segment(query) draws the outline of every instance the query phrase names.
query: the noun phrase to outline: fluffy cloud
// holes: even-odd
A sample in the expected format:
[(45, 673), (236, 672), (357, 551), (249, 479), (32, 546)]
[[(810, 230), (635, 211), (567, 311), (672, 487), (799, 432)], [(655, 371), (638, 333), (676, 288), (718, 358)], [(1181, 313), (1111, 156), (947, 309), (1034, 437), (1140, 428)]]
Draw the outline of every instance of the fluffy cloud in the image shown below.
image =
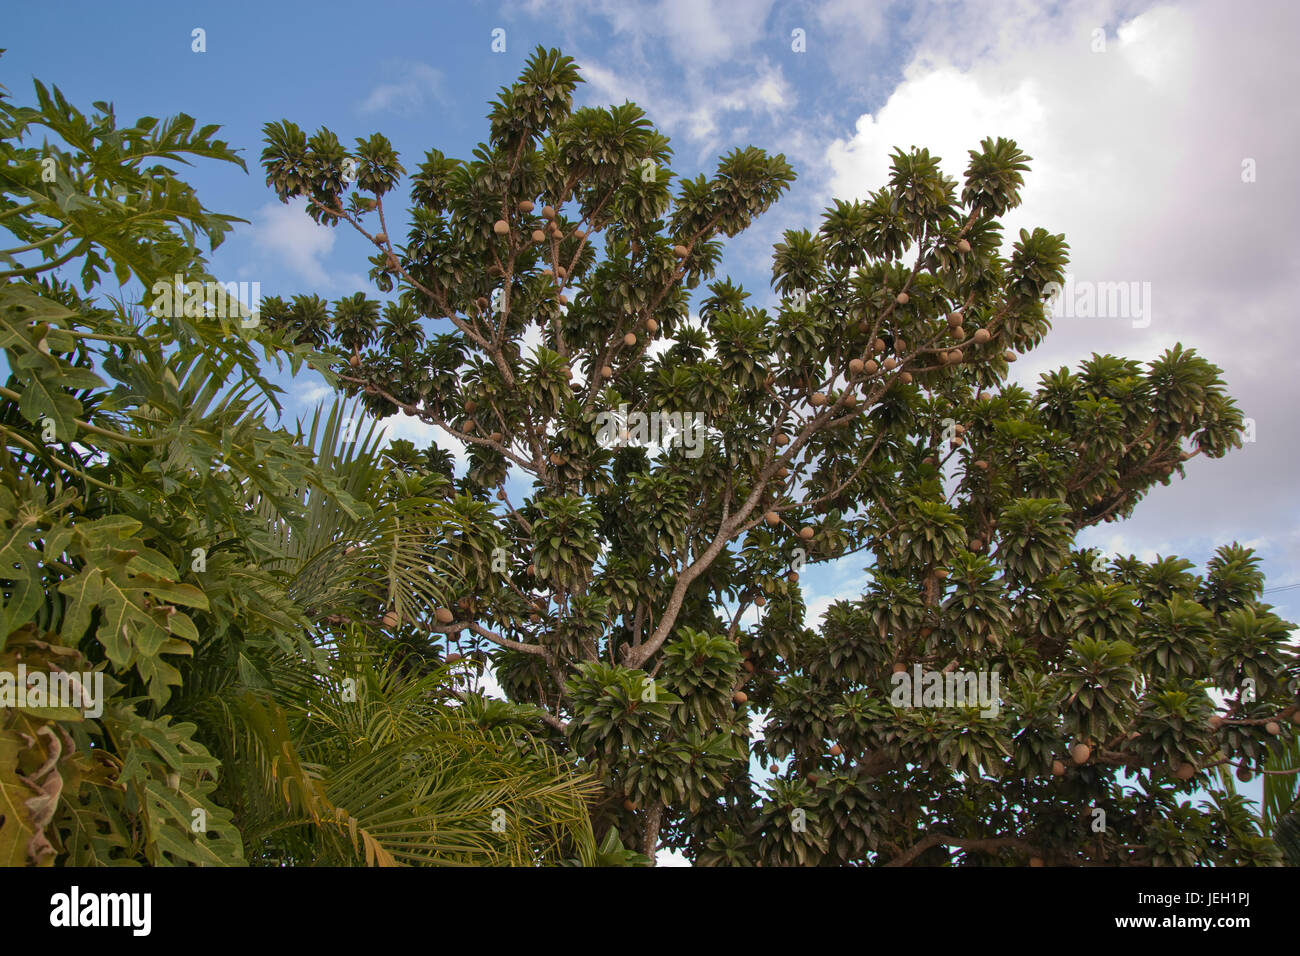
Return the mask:
[[(1279, 5), (1243, 17), (1221, 4), (1156, 6), (1116, 22), (1105, 3), (1076, 8), (1057, 18), (1012, 4), (1005, 20), (988, 24), (979, 43), (963, 43), (960, 34), (937, 25), (921, 39), (898, 85), (879, 109), (860, 118), (852, 134), (827, 146), (830, 195), (859, 198), (883, 184), (894, 147), (922, 146), (943, 157), (945, 170), (960, 180), (969, 151), (985, 136), (1010, 136), (1033, 157), (1021, 208), (1006, 218), (1008, 237), (1036, 224), (1065, 235), (1072, 248), (1070, 272), (1079, 280), (1151, 282), (1152, 322), (1144, 329), (1127, 320), (1061, 318), (1043, 346), (1015, 368), (1023, 383), (1031, 386), (1040, 371), (1079, 361), (1096, 350), (1147, 360), (1179, 341), (1223, 367), (1230, 391), (1258, 423), (1259, 441), (1217, 463), (1191, 462), (1188, 481), (1155, 492), (1124, 528), (1135, 550), (1148, 551), (1175, 526), (1184, 530), (1177, 545), (1204, 552), (1215, 541), (1258, 538), (1273, 559), (1300, 557), (1296, 535), (1275, 536), (1279, 515), (1295, 515), (1290, 472), (1300, 426), (1289, 410), (1294, 403), (1294, 359), (1300, 335), (1288, 312), (1299, 291), (1293, 224), (1300, 211), (1300, 189), (1285, 169), (1300, 143), (1300, 126), (1285, 118), (1287, 98), (1300, 76), (1288, 45), (1300, 26), (1300, 9)], [(1243, 182), (1243, 160), (1254, 160), (1257, 182)], [(1093, 50), (1099, 24), (1107, 24), (1104, 53)], [(1206, 510), (1206, 497), (1222, 505)]]
[(315, 224), (305, 213), (305, 199), (294, 199), (287, 204), (271, 203), (262, 206), (255, 215), (251, 231), (251, 236), (254, 247), (286, 266), (295, 274), (314, 286), (330, 285), (330, 279), (322, 261), (333, 248), (336, 236), (332, 229)]
[(391, 79), (374, 87), (360, 106), (361, 113), (392, 111), (402, 113), (414, 112), (424, 107), (428, 101), (442, 99), (442, 74), (436, 69), (424, 63), (404, 61), (395, 61), (385, 65), (385, 71), (391, 75)]

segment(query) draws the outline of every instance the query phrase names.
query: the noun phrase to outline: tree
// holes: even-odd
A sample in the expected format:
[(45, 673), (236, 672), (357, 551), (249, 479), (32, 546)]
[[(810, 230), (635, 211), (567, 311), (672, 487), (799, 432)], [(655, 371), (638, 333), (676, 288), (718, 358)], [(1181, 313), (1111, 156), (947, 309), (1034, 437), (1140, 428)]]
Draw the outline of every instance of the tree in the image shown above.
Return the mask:
[[(1239, 444), (1243, 421), (1214, 365), (1180, 345), (1148, 364), (1102, 355), (1042, 377), (1035, 393), (1007, 382), (1009, 365), (1050, 330), (1044, 304), (1062, 279), (1068, 251), (1063, 236), (1023, 229), (1005, 251), (999, 218), (1017, 205), (1029, 159), (1008, 139), (983, 140), (958, 184), (924, 148), (894, 154), (890, 180), (863, 202), (834, 202), (816, 230), (789, 230), (773, 254), (774, 311), (747, 305), (749, 293), (716, 273), (724, 239), (745, 230), (794, 180), (786, 159), (750, 147), (725, 154), (711, 177), (675, 178), (668, 144), (635, 105), (573, 109), (578, 73), (571, 58), (539, 48), (489, 110), (489, 136), (465, 162), (431, 149), (412, 177), (405, 236), (385, 203), (406, 170), (379, 133), (346, 148), (327, 127), (310, 136), (287, 120), (265, 126), (267, 184), (326, 226), (348, 223), (376, 245), (370, 276), (396, 309), (434, 321), (428, 340), (378, 341), (353, 299), (338, 303), (329, 322), (303, 299), (273, 309), (278, 326), (333, 347), (339, 385), (375, 415), (410, 414), (466, 444), (469, 465), (448, 503), (466, 530), (444, 543), (457, 560), (454, 600), (418, 626), (453, 643), (491, 651), (496, 675), (511, 700), (539, 705), (555, 746), (596, 770), (605, 784), (596, 819), (616, 821), (628, 846), (680, 848), (699, 864), (1275, 862), (1279, 856), (1240, 796), (1210, 769), (1230, 763), (1258, 769), (1296, 715), (1292, 628), (1263, 603), (1258, 558), (1236, 544), (1221, 549), (1202, 575), (1180, 558), (1109, 560), (1074, 545), (1084, 528), (1128, 515), (1155, 483), (1168, 484), (1196, 454), (1217, 459)], [(869, 565), (863, 598), (833, 606), (816, 632), (803, 626), (802, 568), (860, 552)], [(997, 709), (951, 699), (955, 677), (999, 681)], [(947, 693), (914, 701), (899, 689), (910, 679)], [(667, 423), (680, 433), (652, 450), (644, 433)], [(768, 714), (763, 741), (748, 741), (754, 713)], [(510, 475), (532, 480), (520, 501), (506, 487)], [(763, 609), (757, 627), (740, 626), (751, 605)], [(1216, 715), (1213, 688), (1228, 696)]]
[[(585, 801), (590, 782), (527, 733), (536, 722), (527, 709), (483, 700), (464, 678), (474, 662), (409, 662), (401, 618), (444, 600), (446, 560), (432, 545), (450, 518), (436, 482), (392, 469), (373, 430), (344, 437), (341, 406), (291, 430), (270, 423), (280, 408), (262, 363), (313, 364), (328, 373), (328, 357), (277, 337), (252, 319), (250, 305), (214, 295), (199, 237), (217, 245), (232, 221), (205, 208), (172, 166), (193, 158), (242, 163), (227, 145), (186, 116), (121, 125), (105, 102), (90, 117), (38, 82), (36, 108), (0, 103), (0, 226), (15, 240), (0, 252), (0, 340), (8, 373), (0, 397), (0, 865), (77, 865), (297, 863), (555, 863), (616, 858), (593, 837)], [(104, 275), (147, 290), (141, 303), (103, 295)], [(71, 673), (93, 694), (69, 701), (44, 693)], [(199, 285), (196, 300), (176, 290), (172, 308), (155, 308), (177, 274)], [(400, 314), (384, 316), (396, 341), (412, 337)], [(60, 267), (77, 271), (81, 290), (57, 278)]]

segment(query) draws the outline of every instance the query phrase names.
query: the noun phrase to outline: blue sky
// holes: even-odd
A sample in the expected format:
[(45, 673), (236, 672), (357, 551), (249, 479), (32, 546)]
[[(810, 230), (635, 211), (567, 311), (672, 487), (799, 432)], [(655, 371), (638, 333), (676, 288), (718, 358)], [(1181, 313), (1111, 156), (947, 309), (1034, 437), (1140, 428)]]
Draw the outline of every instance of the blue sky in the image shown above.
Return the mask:
[[(189, 112), (242, 150), (250, 172), (210, 163), (186, 172), (210, 207), (249, 219), (212, 258), (219, 277), (260, 281), (263, 294), (317, 293), (333, 299), (365, 288), (367, 244), (348, 231), (316, 228), (298, 210), (278, 205), (259, 171), (261, 125), (285, 117), (311, 131), (326, 123), (345, 141), (382, 131), (412, 170), (430, 146), (464, 158), (484, 135), (487, 104), (514, 77), (535, 45), (557, 46), (576, 58), (586, 80), (579, 104), (637, 101), (672, 139), (677, 174), (708, 172), (717, 154), (748, 143), (786, 154), (801, 176), (793, 191), (748, 234), (730, 243), (722, 270), (765, 299), (771, 245), (786, 227), (811, 227), (832, 197), (855, 198), (881, 185), (894, 147), (929, 146), (959, 176), (967, 150), (987, 135), (1013, 135), (1034, 158), (1022, 206), (1007, 223), (1063, 231), (1073, 250), (1072, 270), (1083, 280), (1150, 283), (1151, 321), (1063, 318), (1043, 347), (1016, 364), (1016, 378), (1031, 386), (1041, 372), (1103, 351), (1149, 360), (1176, 341), (1196, 347), (1224, 368), (1230, 390), (1257, 424), (1258, 440), (1221, 462), (1192, 461), (1186, 480), (1153, 492), (1130, 521), (1087, 531), (1082, 544), (1146, 557), (1177, 552), (1201, 565), (1217, 545), (1234, 539), (1261, 549), (1272, 587), (1300, 582), (1300, 540), (1293, 478), (1300, 439), (1295, 368), (1300, 330), (1290, 318), (1300, 282), (1293, 224), (1300, 215), (1300, 193), (1293, 172), (1300, 136), (1288, 99), (1300, 76), (1287, 44), (1300, 22), (1290, 3), (1260, 3), (1243, 19), (1227, 3), (852, 2), (774, 4), (771, 0), (585, 0), (571, 3), (103, 3), (15, 4), (7, 11), (0, 79), (20, 103), (29, 97), (31, 77), (58, 84), (75, 103), (111, 99), (122, 118)], [(804, 575), (813, 618), (834, 598), (861, 592), (862, 567), (854, 559)], [(302, 414), (324, 391), (306, 376), (284, 384), (292, 414)], [(428, 443), (434, 430), (394, 419), (389, 434)], [(1299, 589), (1270, 594), (1285, 617), (1300, 617)], [(206, 53), (192, 52), (193, 29), (205, 30)], [(505, 53), (491, 52), (496, 29), (505, 30)], [(1259, 172), (1248, 184), (1239, 172), (1248, 158)]]

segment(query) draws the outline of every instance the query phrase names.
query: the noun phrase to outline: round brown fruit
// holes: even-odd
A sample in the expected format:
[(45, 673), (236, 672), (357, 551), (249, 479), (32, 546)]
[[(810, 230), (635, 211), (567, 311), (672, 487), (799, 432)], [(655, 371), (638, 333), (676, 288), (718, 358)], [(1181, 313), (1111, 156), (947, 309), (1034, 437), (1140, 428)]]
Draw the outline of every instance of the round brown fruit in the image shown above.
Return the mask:
[(987, 461), (981, 460), (977, 460), (973, 462), (973, 463), (976, 468), (982, 471), (987, 470), (989, 466)]
[(535, 207), (534, 203), (530, 200), (525, 199), (520, 201), (517, 205), (518, 210), (523, 213), (531, 213)]
[(1235, 775), (1240, 782), (1248, 782), (1252, 779), (1253, 775), (1250, 769), (1244, 765), (1237, 768)]
[(799, 532), (799, 537), (806, 541), (812, 539), (815, 535), (815, 530), (810, 526), (803, 526)]
[(817, 784), (820, 778), (818, 774), (814, 773), (809, 773), (806, 778), (809, 783), (813, 785)]
[(464, 404), (466, 414), (473, 415), (476, 411), (478, 406), (476, 402), (471, 399), (466, 401)]
[(1281, 732), (1281, 727), (1279, 723), (1275, 721), (1270, 721), (1265, 724), (1266, 732), (1274, 736), (1278, 736)]
[(960, 310), (948, 314), (947, 319), (948, 325), (955, 328), (963, 325), (964, 318)]
[(478, 297), (476, 300), (476, 304), (480, 312), (486, 312), (489, 307), (489, 300), (485, 297)]
[(542, 210), (542, 216), (547, 219), (554, 219), (557, 211), (550, 205), (545, 205)]
[(1193, 764), (1185, 762), (1178, 766), (1174, 773), (1177, 778), (1183, 781), (1189, 781), (1196, 775), (1196, 769)]
[(863, 360), (855, 358), (850, 361), (848, 366), (851, 373), (855, 374), (859, 374), (863, 372), (865, 365)]
[(545, 241), (546, 235), (541, 229), (534, 229), (531, 234), (532, 241), (535, 243), (541, 243)]
[(898, 364), (896, 359), (892, 357), (884, 359), (883, 367), (887, 370), (893, 370)]
[(771, 764), (768, 769), (770, 773), (775, 775), (779, 772), (779, 768), (777, 764)]
[(958, 241), (957, 245), (958, 251), (964, 254), (970, 252), (972, 247), (969, 241), (963, 238)]
[(867, 360), (864, 364), (864, 369), (867, 374), (873, 374), (878, 371), (879, 366), (877, 362), (873, 360)]
[(766, 599), (760, 595), (754, 599), (755, 606), (760, 608), (764, 607), (766, 603)]
[(973, 552), (979, 552), (983, 547), (983, 542), (977, 538), (971, 540), (968, 545), (968, 549)]
[(1077, 765), (1081, 765), (1087, 763), (1091, 756), (1092, 752), (1090, 747), (1086, 744), (1080, 742), (1072, 746), (1070, 751), (1073, 762)]
[(883, 339), (878, 338), (873, 341), (873, 349), (878, 352), (883, 352), (887, 347)]
[(754, 664), (750, 661), (747, 660), (742, 663), (742, 669), (747, 673), (753, 673), (755, 669)]
[(976, 330), (974, 334), (974, 341), (978, 344), (987, 344), (991, 339), (991, 333), (986, 329), (981, 328)]
[(909, 300), (909, 295), (905, 292), (899, 292), (896, 297), (896, 302), (900, 305), (906, 305)]
[(833, 744), (829, 751), (830, 755), (836, 757), (840, 756), (843, 752), (841, 747), (837, 744)]
[(905, 664), (901, 662), (896, 662), (892, 665), (892, 669), (894, 673), (900, 673), (904, 672), (908, 669)]
[(495, 234), (503, 236), (509, 234), (509, 224), (505, 219), (495, 221), (493, 228)]
[(747, 702), (748, 698), (746, 694), (742, 691), (737, 691), (733, 696), (732, 701), (737, 704), (743, 704)]
[(775, 475), (778, 479), (785, 480), (789, 475), (789, 469), (783, 466), (775, 471)]
[(502, 441), (504, 436), (501, 432), (495, 431), (489, 434), (489, 440), (498, 443)]
[(383, 625), (389, 629), (394, 629), (398, 627), (401, 621), (400, 616), (394, 611), (388, 611), (383, 618)]
[(600, 373), (602, 377), (607, 379), (612, 377), (613, 371), (611, 367), (607, 365), (601, 367)]
[(823, 393), (818, 392), (811, 394), (809, 401), (815, 407), (821, 406), (825, 404), (827, 400), (827, 396)]
[(1017, 357), (1016, 353), (1012, 350), (1009, 349), (1004, 351), (1003, 355), (1005, 360), (1009, 363), (1016, 361)]
[(963, 353), (961, 349), (954, 349), (948, 352), (947, 359), (950, 364), (956, 364), (962, 362), (964, 357)]
[(360, 356), (354, 353), (349, 359), (349, 364), (352, 368), (356, 368), (360, 366), (362, 361)]
[(797, 572), (792, 571), (787, 574), (786, 578), (789, 584), (797, 584), (799, 580), (799, 576)]
[(765, 515), (765, 519), (768, 525), (774, 526), (780, 523), (780, 519), (778, 513), (774, 511), (768, 511)]
[(675, 245), (673, 248), (673, 254), (680, 259), (684, 259), (688, 254), (688, 250), (686, 246), (682, 245)]
[(653, 333), (657, 332), (659, 328), (659, 323), (653, 317), (646, 320), (645, 326), (648, 332)]
[(938, 568), (933, 571), (935, 577), (941, 580), (946, 579), (949, 575), (949, 570), (942, 568)]
[(375, 235), (373, 240), (376, 245), (383, 246), (389, 241), (386, 233), (380, 232)]
[(1066, 766), (1061, 760), (1053, 760), (1051, 770), (1052, 774), (1059, 777), (1064, 775), (1066, 771)]
[(903, 384), (907, 385), (912, 383), (913, 377), (910, 372), (902, 372), (899, 377), (899, 381)]
[(783, 433), (778, 433), (775, 438), (775, 442), (778, 447), (782, 447), (789, 443), (789, 438)]
[(625, 799), (623, 802), (624, 809), (629, 812), (635, 812), (637, 809), (637, 804), (630, 799)]

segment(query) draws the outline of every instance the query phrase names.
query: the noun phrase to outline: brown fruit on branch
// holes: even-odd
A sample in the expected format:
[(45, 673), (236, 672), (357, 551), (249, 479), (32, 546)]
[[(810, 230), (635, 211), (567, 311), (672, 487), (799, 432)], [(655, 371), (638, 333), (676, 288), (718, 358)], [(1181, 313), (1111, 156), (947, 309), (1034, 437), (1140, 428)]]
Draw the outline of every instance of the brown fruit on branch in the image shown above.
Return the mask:
[(486, 312), (489, 307), (489, 300), (485, 297), (479, 297), (474, 301), (480, 312)]
[(1076, 765), (1086, 764), (1091, 757), (1092, 751), (1090, 747), (1084, 743), (1080, 742), (1073, 745), (1070, 749), (1071, 756), (1073, 761)]
[(737, 704), (743, 704), (747, 702), (748, 698), (746, 694), (742, 691), (737, 691), (732, 698), (733, 702)]
[(892, 667), (894, 673), (901, 673), (907, 670), (906, 664), (899, 662), (895, 662)]
[(909, 295), (905, 292), (899, 292), (896, 297), (896, 302), (900, 305), (906, 305), (909, 300)]
[(612, 378), (613, 372), (612, 368), (607, 365), (602, 366), (600, 373), (602, 377), (607, 379)]
[(913, 377), (910, 372), (902, 372), (899, 376), (899, 381), (903, 384), (907, 385), (912, 383)]
[(902, 354), (907, 348), (907, 344), (901, 336), (896, 336), (894, 343), (894, 352)]
[(742, 669), (747, 673), (753, 673), (755, 669), (754, 665), (750, 660), (746, 660), (742, 662)]
[(508, 235), (509, 231), (509, 224), (505, 219), (495, 221), (493, 228), (494, 233), (501, 236)]
[(658, 331), (659, 327), (659, 323), (653, 318), (647, 319), (645, 325), (648, 332), (653, 333)]
[(1248, 782), (1252, 779), (1253, 775), (1250, 769), (1246, 766), (1242, 764), (1237, 770), (1235, 775), (1240, 782)]
[(623, 802), (623, 808), (629, 812), (635, 812), (637, 809), (637, 804), (630, 799), (625, 799)]
[(360, 366), (362, 361), (360, 355), (354, 353), (349, 359), (349, 364), (352, 368), (356, 368)]
[(556, 215), (556, 211), (552, 205), (545, 205), (542, 210), (542, 216), (549, 220), (553, 220)]
[(947, 361), (951, 364), (956, 364), (962, 362), (964, 357), (963, 353), (961, 349), (954, 349), (947, 353)]
[(972, 247), (969, 241), (963, 238), (958, 241), (957, 245), (958, 251), (964, 254), (970, 252)]
[(892, 370), (899, 364), (896, 359), (892, 357), (889, 357), (884, 360), (883, 366), (887, 371)]
[(471, 399), (465, 401), (464, 406), (466, 414), (470, 414), (471, 415), (475, 413), (478, 407), (476, 402)]
[(829, 752), (831, 756), (836, 757), (840, 756), (843, 752), (841, 747), (837, 744), (833, 744), (830, 749)]
[(1004, 358), (1008, 363), (1012, 363), (1016, 361), (1017, 357), (1016, 353), (1012, 350), (1008, 349), (1003, 352)]
[(864, 361), (855, 357), (849, 363), (849, 369), (851, 373), (856, 374), (862, 373), (865, 367)]
[(949, 575), (949, 570), (942, 568), (936, 568), (933, 573), (934, 577), (941, 580), (946, 579)]
[(388, 240), (386, 233), (380, 232), (375, 235), (373, 240), (377, 246), (383, 246), (387, 244)]
[(627, 332), (623, 338), (624, 346), (631, 347), (637, 343), (637, 338), (635, 334), (631, 332)]
[(818, 407), (823, 405), (827, 402), (827, 397), (824, 393), (816, 392), (811, 395), (809, 400), (811, 405)]
[(789, 438), (783, 433), (778, 433), (775, 438), (775, 444), (779, 447), (783, 447), (789, 443)]
[(977, 460), (973, 462), (974, 467), (982, 471), (987, 470), (989, 466), (987, 461), (981, 460)]
[(1066, 770), (1066, 766), (1061, 760), (1053, 760), (1051, 768), (1052, 775), (1060, 777), (1065, 775)]
[(1275, 721), (1269, 721), (1264, 725), (1264, 729), (1271, 735), (1276, 736), (1280, 735), (1281, 731), (1281, 727), (1279, 723)]
[(754, 602), (753, 602), (755, 606), (760, 608), (764, 607), (766, 603), (766, 599), (762, 595), (755, 597)]
[(876, 373), (879, 367), (877, 362), (873, 360), (867, 360), (864, 364), (864, 369), (867, 374), (872, 374)]
[(383, 616), (383, 626), (389, 629), (394, 629), (398, 627), (401, 622), (401, 619), (397, 612), (391, 610)]
[(686, 246), (682, 245), (675, 245), (673, 248), (673, 255), (680, 259), (684, 259), (688, 254), (688, 250)]
[(1178, 766), (1174, 773), (1177, 778), (1183, 781), (1189, 781), (1196, 775), (1196, 769), (1193, 764), (1184, 762)]
[(883, 339), (879, 338), (876, 338), (873, 343), (873, 349), (878, 352), (883, 352), (887, 347)]
[(948, 314), (947, 321), (949, 326), (954, 328), (962, 326), (964, 318), (960, 310), (958, 310)]
[(545, 241), (546, 235), (541, 229), (534, 229), (531, 234), (531, 238), (534, 243), (541, 243)]
[(777, 512), (773, 511), (767, 511), (764, 517), (768, 525), (773, 526), (780, 524), (780, 518)]
[(986, 329), (982, 328), (976, 330), (974, 334), (974, 341), (978, 344), (987, 344), (991, 339), (991, 333)]
[(517, 209), (523, 213), (531, 213), (535, 207), (533, 201), (525, 199), (521, 201), (517, 204)]
[(815, 535), (815, 529), (810, 526), (803, 526), (798, 533), (800, 538), (806, 541), (812, 539)]
[(444, 625), (452, 623), (454, 616), (451, 610), (447, 608), (439, 608), (435, 610), (435, 618), (437, 622)]
[(983, 549), (983, 543), (980, 539), (976, 538), (970, 541), (968, 545), (968, 549), (973, 552), (977, 552)]

